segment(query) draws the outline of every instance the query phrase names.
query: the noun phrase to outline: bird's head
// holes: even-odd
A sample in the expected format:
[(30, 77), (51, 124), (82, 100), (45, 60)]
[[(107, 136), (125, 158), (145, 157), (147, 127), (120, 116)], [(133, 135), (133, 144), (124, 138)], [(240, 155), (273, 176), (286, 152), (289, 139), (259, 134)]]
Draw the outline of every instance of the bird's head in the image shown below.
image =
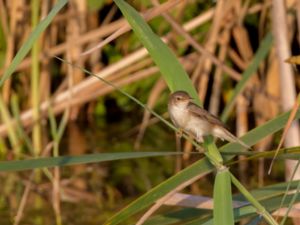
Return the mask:
[(188, 93), (184, 91), (177, 91), (173, 93), (170, 96), (169, 100), (169, 104), (171, 104), (178, 107), (186, 107), (193, 99), (194, 98), (190, 97)]

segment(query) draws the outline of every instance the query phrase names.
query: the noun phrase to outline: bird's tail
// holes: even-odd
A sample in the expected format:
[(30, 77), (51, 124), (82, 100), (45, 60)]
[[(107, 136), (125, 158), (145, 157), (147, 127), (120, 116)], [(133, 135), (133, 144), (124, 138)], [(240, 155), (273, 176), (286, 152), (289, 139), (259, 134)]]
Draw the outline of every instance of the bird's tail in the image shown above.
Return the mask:
[(224, 139), (230, 142), (236, 142), (243, 146), (244, 147), (248, 149), (251, 149), (251, 147), (242, 141), (230, 132), (225, 128), (215, 128), (214, 131), (214, 135), (222, 139)]

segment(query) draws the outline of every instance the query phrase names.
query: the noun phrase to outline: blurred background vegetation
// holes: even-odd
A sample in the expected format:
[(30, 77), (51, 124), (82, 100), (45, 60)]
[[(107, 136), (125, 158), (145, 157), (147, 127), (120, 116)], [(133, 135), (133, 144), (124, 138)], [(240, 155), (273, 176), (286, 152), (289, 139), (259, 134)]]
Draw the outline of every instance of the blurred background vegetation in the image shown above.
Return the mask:
[[(43, 156), (72, 155), (101, 152), (154, 151), (173, 151), (180, 150), (186, 153), (181, 157), (162, 157), (116, 161), (98, 164), (92, 164), (14, 173), (0, 173), (0, 224), (52, 224), (53, 218), (66, 224), (100, 224), (135, 198), (197, 160), (200, 156), (188, 154), (195, 150), (190, 143), (182, 141), (182, 148), (176, 145), (174, 132), (125, 96), (73, 66), (62, 62), (52, 57), (58, 56), (79, 67), (85, 68), (111, 82), (167, 118), (167, 101), (169, 92), (156, 67), (133, 32), (127, 32), (88, 54), (84, 53), (127, 24), (116, 5), (110, 0), (71, 0), (58, 14), (34, 45), (30, 53), (20, 64), (14, 73), (2, 86), (0, 102), (0, 152), (1, 160), (25, 159)], [(272, 1), (266, 0), (207, 1), (197, 0), (179, 1), (172, 0), (159, 2), (167, 6), (148, 23), (157, 35), (164, 37), (190, 76), (206, 109), (219, 116), (232, 94), (235, 86), (252, 59), (263, 37), (273, 29)], [(292, 86), (282, 86), (280, 60), (276, 56), (275, 43), (266, 60), (260, 63), (260, 67), (239, 96), (227, 123), (230, 130), (239, 136), (277, 116), (282, 109), (290, 109), (293, 105), (282, 97), (282, 92), (299, 91), (300, 77), (293, 75)], [(56, 1), (0, 0), (0, 75), (11, 63), (13, 58), (36, 25), (49, 13)], [(253, 188), (284, 181), (286, 170), (284, 161), (276, 163), (271, 174), (266, 174), (270, 161), (263, 159), (242, 163), (232, 169), (246, 187)], [(299, 54), (299, 26), (300, 0), (285, 1), (286, 10), (288, 42), (293, 54)], [(186, 189), (191, 194), (212, 195), (213, 177), (206, 176)], [(280, 140), (281, 132), (264, 139), (253, 148), (258, 152), (276, 148)], [(153, 15), (152, 8), (157, 7), (156, 0), (127, 1), (139, 12)], [(180, 34), (162, 14), (167, 12), (180, 27), (185, 29), (196, 41), (196, 46)], [(212, 53), (219, 64), (213, 63), (210, 57), (201, 54), (197, 45)]]

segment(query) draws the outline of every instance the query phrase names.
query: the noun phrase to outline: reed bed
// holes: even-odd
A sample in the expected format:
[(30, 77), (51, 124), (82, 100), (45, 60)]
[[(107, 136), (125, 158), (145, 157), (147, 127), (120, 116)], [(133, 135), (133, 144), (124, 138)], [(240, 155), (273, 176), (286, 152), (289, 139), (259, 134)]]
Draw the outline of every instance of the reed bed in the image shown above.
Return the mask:
[[(193, 0), (145, 1), (98, 1), (62, 0), (45, 2), (33, 1), (10, 1), (0, 0), (0, 72), (1, 76), (0, 115), (0, 150), (1, 208), (3, 213), (9, 210), (9, 215), (4, 216), (4, 224), (11, 220), (16, 224), (30, 223), (37, 224), (77, 224), (72, 218), (86, 215), (86, 219), (77, 223), (134, 224), (246, 224), (300, 224), (299, 215), (299, 156), (300, 134), (298, 120), (300, 116), (298, 91), (300, 82), (296, 65), (300, 63), (296, 55), (299, 48), (299, 19), (300, 1), (267, 0), (261, 1), (197, 1)], [(196, 143), (187, 134), (180, 138), (174, 134), (179, 131), (169, 122), (166, 107), (168, 94), (177, 90), (185, 90), (193, 96), (196, 102), (218, 117), (247, 144), (253, 146), (253, 151), (247, 151), (235, 143), (215, 142), (212, 137), (207, 137), (203, 144)], [(100, 116), (106, 125), (98, 141), (107, 143), (104, 148), (89, 150), (89, 144), (76, 122), (80, 121), (96, 137), (97, 133), (90, 124), (95, 123)], [(122, 137), (114, 138), (110, 131), (114, 126), (120, 127), (127, 126)], [(72, 209), (81, 207), (82, 202), (90, 205), (87, 210), (73, 213)], [(130, 127), (125, 125), (124, 117), (131, 117)], [(152, 140), (146, 144), (146, 136), (150, 131)], [(53, 217), (44, 216), (44, 211), (49, 209)], [(148, 157), (159, 157), (167, 161), (156, 161)], [(161, 147), (168, 148), (161, 152)]]

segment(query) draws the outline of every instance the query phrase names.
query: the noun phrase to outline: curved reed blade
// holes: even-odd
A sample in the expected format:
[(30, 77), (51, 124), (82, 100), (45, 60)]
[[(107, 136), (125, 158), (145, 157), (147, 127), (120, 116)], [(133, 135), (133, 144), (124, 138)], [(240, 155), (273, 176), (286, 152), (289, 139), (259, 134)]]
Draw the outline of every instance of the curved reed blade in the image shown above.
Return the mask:
[(214, 224), (219, 224), (234, 225), (233, 205), (232, 202), (231, 181), (230, 174), (228, 168), (226, 168), (218, 171), (216, 176), (215, 179), (214, 188), (213, 199), (214, 203), (213, 212)]

